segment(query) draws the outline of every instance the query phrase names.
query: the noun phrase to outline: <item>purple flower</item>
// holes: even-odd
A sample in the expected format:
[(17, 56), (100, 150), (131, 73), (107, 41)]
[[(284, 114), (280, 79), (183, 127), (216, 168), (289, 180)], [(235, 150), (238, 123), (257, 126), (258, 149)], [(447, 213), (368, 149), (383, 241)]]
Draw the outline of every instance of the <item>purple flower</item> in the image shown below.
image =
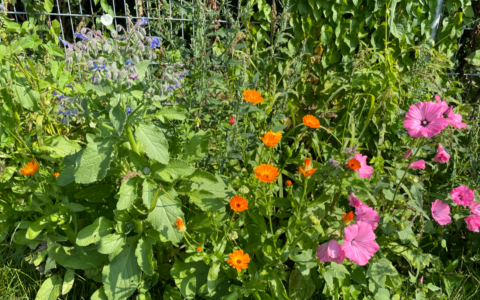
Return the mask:
[(62, 41), (62, 44), (70, 48), (71, 48), (71, 46), (68, 42), (63, 40), (59, 37), (58, 38), (58, 39), (61, 43)]
[(125, 65), (130, 66), (132, 65), (132, 63), (129, 59), (125, 64)]
[(86, 40), (88, 40), (91, 38), (88, 36), (84, 35), (81, 33), (74, 33), (73, 35), (78, 38)]
[(126, 111), (127, 117), (128, 117), (133, 110), (131, 108), (127, 107)]
[(106, 70), (106, 64), (103, 64), (103, 66), (98, 66), (95, 62), (94, 65), (91, 69), (92, 70), (97, 70), (95, 69), (102, 70)]
[(148, 23), (148, 19), (147, 17), (143, 17), (138, 21), (138, 25), (140, 26)]
[(162, 37), (153, 37), (151, 42), (150, 44), (150, 48), (152, 49), (160, 47), (160, 40), (162, 40)]
[(178, 76), (178, 77), (183, 78), (185, 77), (188, 72), (189, 74), (189, 70), (184, 71), (186, 72), (181, 72)]
[(54, 91), (53, 90), (53, 95), (55, 96), (58, 101), (59, 99), (59, 101), (63, 99), (67, 99), (69, 97), (67, 97), (62, 94), (58, 94)]

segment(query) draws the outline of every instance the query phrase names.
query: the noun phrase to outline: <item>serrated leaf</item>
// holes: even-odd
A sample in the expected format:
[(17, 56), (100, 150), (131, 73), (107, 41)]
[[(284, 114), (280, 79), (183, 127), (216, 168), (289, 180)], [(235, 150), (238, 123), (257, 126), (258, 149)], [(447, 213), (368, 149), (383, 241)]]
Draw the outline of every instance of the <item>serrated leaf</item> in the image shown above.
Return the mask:
[(112, 222), (104, 217), (101, 217), (96, 219), (94, 223), (84, 228), (79, 232), (76, 240), (76, 244), (80, 246), (86, 246), (90, 244), (99, 242), (101, 238), (109, 234), (113, 228)]
[(151, 209), (154, 202), (154, 198), (156, 193), (159, 188), (159, 186), (152, 179), (148, 178), (147, 178), (143, 181), (142, 188), (142, 197), (143, 203), (147, 209)]
[(398, 274), (397, 270), (395, 268), (389, 260), (385, 258), (382, 258), (377, 262), (370, 264), (367, 272), (367, 276), (371, 278), (375, 283), (381, 287), (385, 287), (386, 276), (394, 276)]
[(123, 132), (124, 128), (127, 119), (126, 112), (121, 103), (118, 103), (117, 105), (110, 109), (109, 113), (109, 117), (112, 124), (114, 128), (117, 132), (120, 137)]
[(136, 64), (135, 67), (136, 67), (138, 71), (137, 75), (138, 74), (140, 80), (144, 79), (148, 73), (149, 70), (148, 69), (151, 63), (149, 60), (145, 60)]
[(183, 155), (184, 160), (188, 162), (195, 162), (203, 159), (208, 151), (208, 148), (210, 140), (210, 134), (204, 131), (200, 130), (188, 141), (184, 147), (185, 151)]
[(75, 181), (78, 183), (88, 184), (104, 178), (111, 161), (111, 156), (114, 150), (113, 146), (115, 141), (99, 139), (94, 142), (89, 142), (87, 148), (81, 151), (77, 158), (75, 174)]
[(123, 300), (129, 298), (135, 291), (140, 283), (141, 275), (141, 270), (137, 262), (135, 255), (136, 243), (136, 239), (130, 238), (123, 250), (114, 257), (109, 264), (104, 267), (102, 273), (102, 280), (104, 284), (105, 293), (109, 300)]
[(56, 275), (49, 278), (48, 278), (44, 281), (37, 294), (35, 300), (57, 300), (57, 297), (59, 297), (61, 293), (62, 283), (62, 278), (58, 275)]
[(195, 203), (198, 206), (204, 211), (210, 211), (215, 212), (223, 208), (224, 208), (224, 206), (223, 202), (212, 193), (208, 191), (202, 190), (195, 190), (193, 191), (185, 193), (190, 197), (191, 201)]
[(192, 165), (184, 161), (177, 159), (171, 159), (167, 166), (160, 172), (156, 172), (156, 176), (163, 180), (167, 182), (172, 182), (177, 179), (181, 177), (186, 177), (194, 173), (195, 169)]
[(289, 283), (289, 293), (290, 299), (295, 300), (299, 300), (308, 299), (312, 296), (315, 291), (315, 286), (313, 282), (310, 278), (306, 279), (298, 269), (294, 269), (290, 274)]
[(218, 183), (218, 179), (212, 174), (206, 171), (200, 170), (198, 169), (188, 178), (192, 181), (202, 184), (202, 183), (206, 183), (213, 184)]
[(184, 107), (179, 105), (174, 105), (176, 106), (166, 106), (164, 107), (160, 110), (155, 113), (155, 117), (159, 119), (160, 119), (163, 123), (164, 119), (171, 120), (184, 120), (188, 117), (188, 113)]
[(181, 209), (180, 201), (177, 197), (176, 191), (172, 188), (166, 188), (167, 193), (175, 200), (175, 202), (170, 199), (162, 190), (157, 198), (157, 202), (153, 211), (149, 213), (148, 220), (155, 229), (165, 238), (170, 241), (175, 245), (179, 245), (178, 244), (182, 238), (182, 234), (178, 232), (174, 225), (177, 218), (179, 217), (183, 219), (183, 213)]
[(54, 152), (57, 155), (54, 157), (64, 157), (71, 154), (78, 152), (82, 149), (77, 142), (70, 140), (63, 135), (56, 135), (48, 137), (44, 140), (43, 145), (38, 148), (42, 150)]
[(137, 197), (137, 185), (138, 179), (139, 178), (135, 177), (134, 178), (130, 178), (124, 181), (121, 185), (119, 193), (120, 198), (119, 199), (117, 203), (117, 209), (120, 210), (124, 210), (130, 208), (130, 207), (134, 202)]
[(104, 254), (109, 254), (117, 252), (121, 247), (125, 245), (126, 241), (126, 239), (125, 234), (119, 233), (112, 233), (114, 234), (109, 234), (105, 236), (101, 237), (100, 242), (98, 246), (98, 252)]
[(147, 236), (143, 236), (139, 241), (136, 249), (135, 254), (137, 258), (138, 264), (144, 273), (150, 276), (154, 274), (154, 260), (152, 248), (153, 245), (156, 244), (156, 240), (154, 238)]
[(70, 291), (73, 286), (75, 279), (75, 271), (71, 269), (68, 269), (65, 274), (63, 283), (62, 288), (62, 295), (66, 295)]
[(135, 135), (138, 141), (139, 141), (145, 145), (145, 151), (149, 157), (156, 160), (162, 164), (168, 164), (169, 162), (168, 144), (165, 137), (158, 127), (153, 124), (146, 124), (140, 123), (136, 128)]
[(101, 184), (93, 186), (85, 189), (74, 195), (75, 199), (84, 199), (90, 202), (101, 202), (103, 201), (110, 196), (115, 192), (115, 188), (111, 185), (105, 184)]

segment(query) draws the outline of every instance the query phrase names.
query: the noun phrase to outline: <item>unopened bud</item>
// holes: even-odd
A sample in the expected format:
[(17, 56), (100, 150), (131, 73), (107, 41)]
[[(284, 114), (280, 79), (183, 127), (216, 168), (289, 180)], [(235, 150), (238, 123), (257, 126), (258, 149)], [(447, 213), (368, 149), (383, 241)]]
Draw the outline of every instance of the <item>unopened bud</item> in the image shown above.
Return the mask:
[(76, 58), (75, 56), (77, 62), (81, 62), (82, 58), (82, 53), (81, 52), (77, 52), (76, 54)]
[(232, 231), (234, 232), (228, 234), (228, 238), (230, 241), (234, 241), (234, 240), (238, 239), (238, 235), (236, 231)]
[(248, 187), (244, 186), (242, 187), (237, 191), (241, 194), (248, 194), (249, 192), (249, 191)]
[(145, 175), (149, 175), (150, 173), (150, 168), (149, 167), (145, 167), (144, 169), (143, 167), (143, 172)]
[(314, 215), (310, 215), (309, 217), (311, 221), (314, 225), (318, 225), (320, 224), (320, 220)]

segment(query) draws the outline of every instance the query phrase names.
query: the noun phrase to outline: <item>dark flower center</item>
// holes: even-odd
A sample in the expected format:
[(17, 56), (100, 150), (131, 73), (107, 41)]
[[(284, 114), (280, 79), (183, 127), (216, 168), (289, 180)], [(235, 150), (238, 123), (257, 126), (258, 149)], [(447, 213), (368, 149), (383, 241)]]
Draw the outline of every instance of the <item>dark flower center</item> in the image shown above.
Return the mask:
[(429, 121), (425, 120), (422, 120), (421, 123), (422, 126), (425, 127), (429, 124)]
[(241, 260), (238, 259), (237, 262), (239, 265), (241, 262)]
[(351, 243), (354, 247), (355, 246), (357, 245), (357, 242), (354, 240), (352, 240)]

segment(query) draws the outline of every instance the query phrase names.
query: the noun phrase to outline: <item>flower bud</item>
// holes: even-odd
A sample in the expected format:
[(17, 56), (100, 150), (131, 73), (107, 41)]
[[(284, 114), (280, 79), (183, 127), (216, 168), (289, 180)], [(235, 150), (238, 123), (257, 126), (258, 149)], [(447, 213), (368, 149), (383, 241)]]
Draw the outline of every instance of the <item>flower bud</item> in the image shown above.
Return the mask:
[(110, 71), (107, 71), (106, 73), (106, 77), (109, 81), (110, 79), (111, 81), (112, 75)]
[(248, 194), (249, 192), (249, 191), (248, 187), (244, 186), (242, 187), (237, 191), (241, 194)]
[(75, 57), (77, 62), (81, 62), (82, 58), (82, 52), (77, 52)]
[(118, 80), (119, 73), (118, 72), (114, 72), (113, 75), (113, 80), (116, 81)]
[(140, 62), (139, 56), (135, 54), (133, 57), (133, 62), (136, 64)]
[(94, 47), (95, 49), (97, 42), (97, 41), (94, 37), (93, 39), (92, 37), (91, 42), (92, 47)]
[(141, 43), (138, 44), (140, 51), (144, 52), (142, 51), (145, 51), (145, 46)]
[(145, 175), (149, 175), (150, 173), (150, 168), (149, 167), (145, 167), (144, 169), (143, 167), (143, 172)]
[(115, 30), (111, 30), (111, 36), (113, 39), (117, 39), (118, 35), (118, 32)]
[(119, 74), (119, 76), (123, 78), (127, 77), (127, 74), (125, 70), (121, 70)]
[(103, 51), (108, 52), (109, 52), (111, 48), (108, 42), (106, 42), (103, 46)]
[(232, 241), (236, 240), (237, 238), (238, 240), (238, 235), (236, 231), (232, 231), (234, 232), (228, 234), (228, 239)]

